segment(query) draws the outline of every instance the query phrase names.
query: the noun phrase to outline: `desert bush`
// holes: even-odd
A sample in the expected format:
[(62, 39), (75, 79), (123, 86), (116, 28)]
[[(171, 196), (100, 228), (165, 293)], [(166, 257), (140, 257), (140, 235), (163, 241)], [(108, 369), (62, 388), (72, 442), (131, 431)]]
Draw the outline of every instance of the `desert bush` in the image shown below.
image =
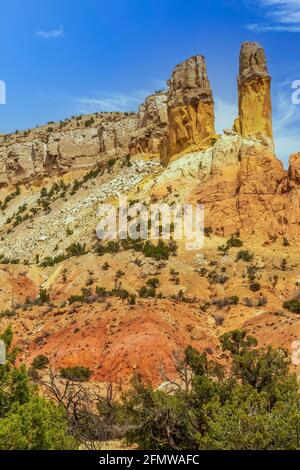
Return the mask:
[(247, 250), (241, 250), (237, 253), (236, 260), (236, 261), (243, 260), (241, 261), (249, 262), (253, 260), (254, 259), (254, 255), (250, 252)]
[(43, 355), (38, 355), (37, 358), (36, 356), (32, 362), (32, 366), (34, 369), (41, 370), (45, 369), (49, 364), (49, 359), (47, 356)]
[(62, 378), (77, 382), (85, 382), (89, 380), (92, 374), (92, 372), (89, 368), (82, 366), (74, 366), (76, 367), (72, 367), (62, 368), (60, 369), (60, 373)]
[(283, 304), (283, 308), (284, 308), (294, 313), (300, 313), (300, 301), (297, 299), (291, 299), (293, 300), (285, 301)]
[(156, 289), (152, 287), (148, 287), (144, 286), (139, 289), (139, 296), (142, 298), (155, 298), (156, 296)]
[(249, 287), (250, 287), (250, 289), (252, 292), (256, 292), (260, 290), (261, 289), (261, 285), (259, 283), (255, 282), (251, 283)]
[(242, 247), (243, 245), (243, 241), (233, 235), (227, 240), (226, 245), (229, 247)]
[(160, 285), (160, 282), (158, 278), (153, 278), (149, 279), (146, 283), (146, 285), (149, 287), (151, 287), (155, 289)]
[(235, 296), (226, 297), (223, 299), (217, 299), (213, 300), (213, 304), (218, 306), (219, 308), (223, 308), (227, 306), (236, 305), (239, 303), (239, 297), (235, 295)]

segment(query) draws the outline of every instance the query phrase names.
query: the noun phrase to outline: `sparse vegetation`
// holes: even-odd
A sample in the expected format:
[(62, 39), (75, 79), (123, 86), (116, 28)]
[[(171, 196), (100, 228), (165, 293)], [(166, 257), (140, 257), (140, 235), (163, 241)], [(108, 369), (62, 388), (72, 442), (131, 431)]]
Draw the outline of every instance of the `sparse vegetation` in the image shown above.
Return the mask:
[(254, 256), (250, 251), (246, 250), (241, 250), (237, 253), (236, 260), (237, 261), (241, 260), (245, 262), (249, 262), (253, 261), (254, 257)]
[(77, 382), (85, 382), (89, 380), (92, 374), (92, 372), (89, 368), (82, 366), (77, 366), (73, 367), (61, 368), (60, 372), (62, 378)]
[(32, 363), (32, 367), (37, 370), (44, 370), (49, 364), (49, 359), (47, 356), (43, 355), (37, 355), (39, 356), (35, 357)]
[(293, 299), (288, 301), (287, 301), (283, 303), (283, 308), (284, 308), (294, 313), (300, 314), (300, 301), (297, 299)]

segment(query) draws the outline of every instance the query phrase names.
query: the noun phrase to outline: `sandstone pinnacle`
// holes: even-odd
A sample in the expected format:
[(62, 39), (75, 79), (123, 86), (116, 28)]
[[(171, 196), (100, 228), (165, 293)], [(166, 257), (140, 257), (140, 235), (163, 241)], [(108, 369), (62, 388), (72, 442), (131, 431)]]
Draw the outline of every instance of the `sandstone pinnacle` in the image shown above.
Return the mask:
[(255, 76), (260, 77), (268, 77), (268, 71), (266, 57), (265, 52), (262, 46), (257, 43), (253, 42), (246, 42), (242, 44), (240, 52), (239, 77), (239, 81), (245, 81), (253, 79)]
[(235, 130), (244, 138), (253, 138), (261, 142), (272, 150), (274, 150), (272, 123), (272, 111), (270, 87), (271, 85), (271, 78), (268, 73), (267, 63), (264, 50), (258, 43), (246, 42), (241, 45), (238, 83), (239, 107), (239, 116), (235, 123)]
[(171, 79), (168, 81), (169, 89), (167, 105), (168, 109), (169, 127), (162, 151), (162, 159), (166, 164), (174, 154), (178, 154), (190, 146), (194, 146), (198, 149), (203, 149), (210, 145), (211, 136), (215, 134), (214, 127), (214, 105), (212, 92), (206, 69), (205, 59), (201, 54), (190, 58), (176, 66), (173, 71)]

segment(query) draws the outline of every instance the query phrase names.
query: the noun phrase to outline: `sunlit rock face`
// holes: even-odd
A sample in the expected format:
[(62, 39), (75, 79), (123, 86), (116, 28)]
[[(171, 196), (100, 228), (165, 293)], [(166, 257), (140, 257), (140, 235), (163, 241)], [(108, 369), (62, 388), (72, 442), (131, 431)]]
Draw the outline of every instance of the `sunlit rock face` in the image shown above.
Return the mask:
[(273, 133), (272, 128), (272, 109), (270, 88), (271, 84), (271, 78), (268, 73), (267, 63), (264, 50), (258, 43), (246, 42), (242, 44), (240, 55), (240, 60), (238, 82), (239, 110), (239, 116), (235, 123), (235, 129), (243, 138), (255, 138), (274, 151)]
[(167, 102), (169, 125), (167, 135), (162, 147), (162, 162), (167, 163), (173, 155), (179, 154), (189, 147), (193, 146), (198, 150), (202, 150), (210, 146), (211, 138), (215, 133), (214, 126), (214, 105), (213, 96), (207, 74), (205, 59), (202, 55), (197, 55), (190, 58), (176, 66), (168, 83), (169, 85), (168, 104)]

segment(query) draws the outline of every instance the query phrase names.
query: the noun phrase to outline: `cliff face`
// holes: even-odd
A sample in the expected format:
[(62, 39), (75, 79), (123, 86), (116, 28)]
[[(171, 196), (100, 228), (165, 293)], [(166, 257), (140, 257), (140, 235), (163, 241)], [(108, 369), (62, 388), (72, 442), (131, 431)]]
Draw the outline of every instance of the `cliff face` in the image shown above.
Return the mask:
[(205, 61), (204, 57), (199, 55), (190, 58), (175, 67), (171, 79), (168, 83), (169, 87), (168, 100), (168, 111), (169, 125), (167, 135), (163, 144), (162, 153), (162, 159), (164, 163), (167, 163), (173, 155), (180, 153), (189, 147), (194, 145), (199, 150), (210, 146), (211, 142), (211, 137), (215, 134), (214, 125), (214, 105), (212, 92), (207, 74)]
[[(105, 165), (107, 160), (124, 156), (129, 154), (133, 156), (145, 153), (154, 156), (160, 155), (162, 162), (166, 164), (184, 152), (199, 151), (211, 147), (216, 141), (214, 125), (214, 103), (204, 57), (199, 55), (190, 58), (176, 66), (168, 83), (169, 87), (168, 92), (159, 92), (148, 97), (136, 113), (98, 113), (88, 116), (81, 116), (58, 123), (52, 123), (33, 130), (0, 137), (0, 185), (19, 184), (53, 174), (57, 174), (79, 169), (88, 169), (98, 163)], [(270, 92), (271, 79), (268, 73), (264, 49), (256, 43), (244, 43), (241, 48), (238, 84), (239, 92), (239, 116), (234, 125), (234, 130), (243, 138), (254, 138), (273, 150), (272, 123), (272, 114)]]
[(274, 151), (274, 147), (272, 125), (272, 111), (270, 87), (271, 85), (271, 78), (268, 74), (267, 64), (264, 49), (257, 43), (246, 42), (242, 45), (240, 53), (240, 65), (238, 81), (239, 116), (235, 124), (235, 128), (240, 135), (245, 138), (251, 137), (257, 139)]
[(161, 92), (162, 93), (157, 93), (148, 97), (143, 104), (139, 107), (137, 127), (136, 131), (133, 133), (130, 144), (130, 151), (131, 155), (134, 155), (142, 153), (159, 154), (163, 137), (164, 137), (168, 124), (167, 103), (167, 93)]
[(59, 123), (52, 123), (36, 129), (5, 136), (0, 139), (0, 185), (22, 183), (53, 174), (57, 174), (78, 169), (87, 169), (110, 158), (117, 157), (128, 153), (129, 145), (132, 134), (137, 127), (138, 118), (135, 114), (126, 115), (122, 113), (105, 113), (75, 118)]

